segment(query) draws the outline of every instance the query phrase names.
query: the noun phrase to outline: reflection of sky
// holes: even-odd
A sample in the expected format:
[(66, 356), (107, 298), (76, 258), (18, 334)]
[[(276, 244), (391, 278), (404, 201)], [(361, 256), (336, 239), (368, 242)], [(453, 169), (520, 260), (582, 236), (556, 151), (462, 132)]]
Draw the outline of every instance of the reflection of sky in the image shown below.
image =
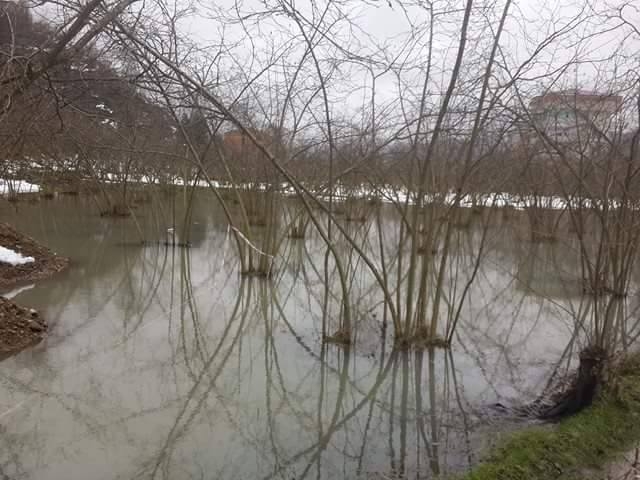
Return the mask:
[[(570, 334), (565, 315), (551, 303), (517, 287), (514, 277), (527, 253), (515, 245), (515, 238), (498, 228), (465, 308), (451, 357), (438, 350), (431, 367), (428, 358), (417, 359), (414, 353), (390, 357), (389, 338), (383, 350), (379, 322), (373, 318), (379, 298), (365, 275), (353, 287), (364, 296), (357, 304), (358, 342), (347, 360), (336, 346), (322, 353), (320, 339), (322, 290), (313, 263), (321, 273), (324, 250), (315, 238), (287, 245), (295, 256), (272, 291), (260, 280), (241, 284), (231, 242), (218, 209), (200, 203), (195, 213), (194, 248), (187, 250), (139, 246), (140, 236), (157, 239), (166, 233), (169, 208), (139, 208), (135, 220), (101, 220), (82, 199), (64, 199), (34, 206), (20, 205), (21, 211), (10, 219), (20, 228), (72, 259), (72, 269), (17, 296), (17, 301), (42, 310), (52, 327), (47, 341), (0, 364), (0, 413), (16, 408), (4, 417), (0, 466), (11, 477), (22, 471), (22, 478), (152, 478), (201, 478), (259, 478), (312, 476), (319, 467), (323, 478), (353, 478), (360, 464), (362, 472), (388, 472), (393, 468), (428, 471), (426, 441), (437, 435), (439, 468), (465, 468), (468, 455), (492, 439), (480, 414), (489, 403), (501, 400), (527, 400), (541, 387), (550, 364), (558, 358)], [(460, 255), (464, 266), (466, 245), (473, 245), (477, 236), (473, 229), (461, 232)], [(398, 224), (385, 212), (385, 224), (390, 236)], [(534, 265), (528, 275), (548, 274)]]

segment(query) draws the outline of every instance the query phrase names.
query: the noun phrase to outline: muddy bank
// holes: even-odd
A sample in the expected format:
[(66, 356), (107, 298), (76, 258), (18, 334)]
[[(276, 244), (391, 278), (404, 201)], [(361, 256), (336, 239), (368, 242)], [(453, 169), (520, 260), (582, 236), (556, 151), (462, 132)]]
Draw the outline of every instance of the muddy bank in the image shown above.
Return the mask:
[(31, 238), (18, 232), (9, 225), (5, 223), (0, 222), (0, 246), (10, 249), (26, 257), (33, 257), (35, 261), (15, 266), (0, 261), (0, 292), (4, 291), (16, 284), (36, 281), (50, 276), (55, 273), (62, 271), (68, 264), (68, 259), (57, 255), (47, 248), (41, 245)]
[(26, 257), (33, 257), (34, 261), (24, 264), (14, 265), (0, 261), (0, 360), (4, 359), (20, 351), (41, 341), (47, 330), (46, 321), (33, 309), (22, 307), (1, 295), (14, 285), (39, 280), (49, 276), (62, 270), (68, 265), (68, 259), (58, 256), (50, 250), (29, 237), (21, 234), (7, 224), (0, 222), (0, 246), (10, 249)]
[(34, 345), (41, 341), (46, 333), (47, 327), (46, 323), (39, 313), (32, 309), (26, 308), (19, 306), (7, 299), (0, 297), (0, 361), (22, 350), (27, 347)]

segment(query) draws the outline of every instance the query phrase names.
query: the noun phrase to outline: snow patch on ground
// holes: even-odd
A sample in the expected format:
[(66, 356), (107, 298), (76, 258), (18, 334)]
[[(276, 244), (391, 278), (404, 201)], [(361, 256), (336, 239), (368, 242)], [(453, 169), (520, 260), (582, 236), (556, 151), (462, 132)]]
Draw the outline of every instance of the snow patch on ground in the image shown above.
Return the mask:
[(32, 257), (26, 257), (17, 252), (7, 248), (0, 246), (0, 263), (7, 263), (13, 266), (21, 265), (34, 262), (36, 260)]
[(113, 111), (107, 106), (103, 103), (100, 103), (96, 105), (96, 108), (100, 110), (109, 114), (113, 114)]
[(23, 180), (6, 180), (0, 178), (0, 195), (7, 195), (11, 193), (36, 193), (40, 191), (40, 187), (38, 185), (32, 184)]

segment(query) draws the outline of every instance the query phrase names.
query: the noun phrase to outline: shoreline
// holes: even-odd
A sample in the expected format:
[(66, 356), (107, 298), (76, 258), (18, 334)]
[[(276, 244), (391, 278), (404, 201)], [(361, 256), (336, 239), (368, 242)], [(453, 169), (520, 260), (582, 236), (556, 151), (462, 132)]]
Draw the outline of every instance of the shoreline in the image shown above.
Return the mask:
[[(620, 362), (614, 369), (611, 380), (591, 406), (573, 416), (566, 418), (551, 426), (532, 426), (515, 432), (490, 452), (482, 462), (468, 473), (452, 477), (457, 480), (583, 480), (609, 478), (605, 472), (625, 468), (625, 463), (619, 460), (640, 442), (640, 354), (633, 354)], [(629, 472), (633, 466), (629, 465)]]
[(0, 262), (0, 360), (10, 357), (25, 349), (38, 343), (45, 337), (47, 330), (47, 323), (36, 310), (16, 304), (12, 299), (16, 294), (31, 287), (33, 282), (49, 277), (65, 269), (68, 265), (68, 259), (57, 255), (31, 238), (18, 232), (8, 224), (0, 222), (0, 246), (7, 248), (26, 257), (32, 257), (32, 261), (23, 264), (13, 265), (9, 263)]

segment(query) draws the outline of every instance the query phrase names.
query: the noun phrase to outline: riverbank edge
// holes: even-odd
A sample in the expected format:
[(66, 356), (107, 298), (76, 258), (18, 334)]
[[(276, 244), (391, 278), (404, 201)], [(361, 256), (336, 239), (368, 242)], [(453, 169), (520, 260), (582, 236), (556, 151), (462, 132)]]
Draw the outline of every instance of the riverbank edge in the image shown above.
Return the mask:
[(47, 322), (36, 310), (22, 306), (3, 296), (8, 289), (24, 284), (44, 279), (60, 272), (68, 267), (70, 261), (65, 257), (59, 256), (32, 238), (16, 230), (8, 223), (0, 222), (0, 245), (26, 257), (31, 257), (32, 261), (24, 264), (14, 265), (0, 262), (0, 361), (10, 357), (31, 346), (35, 345), (45, 338), (48, 328)]
[(12, 226), (7, 223), (0, 221), (0, 245), (10, 249), (26, 257), (33, 257), (33, 262), (17, 265), (0, 263), (0, 292), (5, 291), (15, 286), (48, 278), (66, 269), (69, 264), (69, 259), (58, 255), (31, 237), (18, 231)]
[(612, 372), (606, 386), (592, 406), (574, 416), (564, 419), (551, 428), (543, 426), (533, 426), (515, 433), (494, 449), (484, 461), (470, 472), (456, 478), (460, 480), (573, 480), (593, 478), (594, 473), (602, 472), (608, 464), (629, 450), (640, 438), (640, 355), (634, 354), (619, 362)]

